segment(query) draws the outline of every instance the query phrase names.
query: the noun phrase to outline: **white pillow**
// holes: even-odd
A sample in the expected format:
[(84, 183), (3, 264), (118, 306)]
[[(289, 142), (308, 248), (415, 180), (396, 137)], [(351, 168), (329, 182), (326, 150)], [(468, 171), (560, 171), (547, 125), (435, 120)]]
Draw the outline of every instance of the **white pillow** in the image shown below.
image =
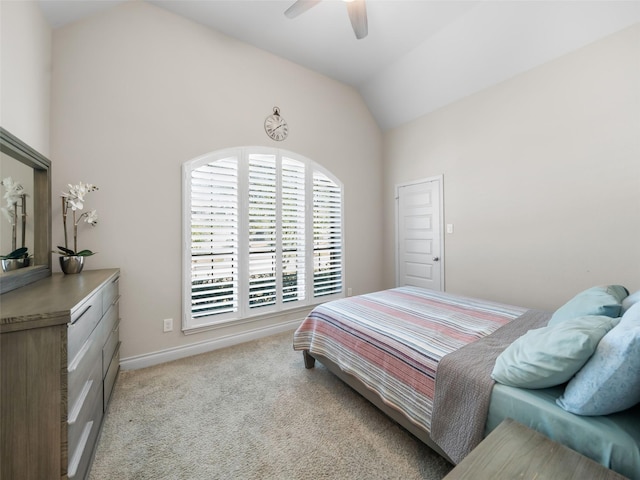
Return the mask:
[(491, 377), (499, 383), (515, 387), (535, 389), (552, 387), (566, 382), (583, 366), (594, 352), (602, 337), (618, 323), (621, 319), (604, 316), (589, 315), (563, 321), (556, 325), (530, 330), (507, 347), (497, 358)]
[(555, 325), (569, 319), (587, 315), (603, 315), (616, 318), (621, 315), (621, 301), (628, 296), (628, 291), (623, 285), (604, 285), (602, 286), (596, 286), (583, 291), (576, 295), (553, 313), (553, 314), (547, 325)]
[(622, 314), (624, 314), (633, 305), (639, 302), (640, 302), (640, 290), (637, 291), (629, 295), (625, 298), (623, 299), (621, 304), (622, 306)]
[(624, 410), (640, 402), (640, 302), (637, 302), (626, 311), (619, 324), (604, 336), (598, 345), (594, 354), (568, 384), (563, 395), (555, 402), (562, 408), (572, 413), (582, 415), (606, 415)]

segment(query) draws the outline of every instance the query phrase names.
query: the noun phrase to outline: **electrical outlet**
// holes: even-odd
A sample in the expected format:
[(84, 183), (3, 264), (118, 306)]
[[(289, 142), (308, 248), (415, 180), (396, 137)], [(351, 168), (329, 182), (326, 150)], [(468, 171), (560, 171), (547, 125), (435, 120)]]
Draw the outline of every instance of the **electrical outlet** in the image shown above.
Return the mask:
[(166, 334), (166, 332), (171, 332), (173, 329), (173, 319), (169, 318), (170, 319), (164, 319), (163, 322), (163, 330)]
[(352, 288), (348, 288), (347, 291), (347, 296), (352, 296)]

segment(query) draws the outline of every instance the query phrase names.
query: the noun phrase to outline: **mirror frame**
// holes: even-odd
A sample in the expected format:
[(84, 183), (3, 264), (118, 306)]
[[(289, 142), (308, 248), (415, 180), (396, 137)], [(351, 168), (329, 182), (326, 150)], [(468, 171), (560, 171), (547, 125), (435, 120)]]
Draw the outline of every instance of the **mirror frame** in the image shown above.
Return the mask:
[(52, 234), (51, 185), (51, 161), (0, 126), (0, 151), (20, 162), (34, 169), (34, 191), (32, 196), (34, 203), (34, 248), (33, 255), (34, 259), (33, 266), (7, 272), (0, 272), (0, 294), (19, 288), (42, 279), (51, 275), (51, 238)]

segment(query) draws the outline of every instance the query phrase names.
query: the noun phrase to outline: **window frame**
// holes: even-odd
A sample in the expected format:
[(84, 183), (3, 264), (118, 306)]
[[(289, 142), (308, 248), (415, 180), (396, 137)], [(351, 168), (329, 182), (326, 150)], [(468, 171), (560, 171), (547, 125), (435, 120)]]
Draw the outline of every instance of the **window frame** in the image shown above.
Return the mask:
[[(310, 159), (294, 152), (270, 147), (245, 146), (214, 151), (184, 162), (182, 166), (182, 192), (183, 196), (182, 223), (182, 331), (186, 334), (208, 330), (293, 312), (307, 310), (311, 307), (332, 300), (345, 297), (346, 274), (345, 270), (344, 189), (343, 183), (327, 169)], [(303, 163), (305, 172), (305, 295), (303, 300), (284, 301), (282, 297), (283, 290), (281, 263), (277, 266), (276, 280), (277, 290), (279, 298), (275, 305), (255, 308), (249, 308), (249, 241), (248, 237), (249, 181), (249, 159), (251, 155), (272, 155), (276, 160), (276, 179), (277, 211), (282, 212), (282, 159), (286, 158)], [(191, 172), (199, 167), (228, 157), (236, 157), (238, 181), (237, 190), (238, 241), (237, 247), (238, 267), (238, 275), (237, 311), (194, 318), (192, 314), (192, 220), (191, 216), (192, 194)], [(323, 295), (316, 297), (314, 291), (314, 173), (323, 174), (340, 189), (340, 233), (341, 237), (340, 252), (340, 268), (341, 288), (338, 293)], [(279, 215), (277, 243), (281, 259), (283, 248), (283, 241), (281, 227), (283, 218)]]

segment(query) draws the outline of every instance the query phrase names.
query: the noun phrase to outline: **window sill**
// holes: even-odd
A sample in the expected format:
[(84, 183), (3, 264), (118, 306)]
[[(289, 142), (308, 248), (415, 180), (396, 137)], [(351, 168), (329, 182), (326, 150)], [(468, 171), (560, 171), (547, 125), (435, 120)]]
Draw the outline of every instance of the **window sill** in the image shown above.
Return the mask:
[[(230, 320), (225, 320), (194, 327), (182, 328), (183, 335), (189, 335), (196, 334), (208, 331), (221, 329), (244, 324), (267, 320), (278, 317), (291, 317), (303, 313), (305, 317), (318, 304), (313, 305), (309, 305), (263, 314), (259, 314), (247, 317)], [(303, 321), (304, 317), (299, 320)]]

